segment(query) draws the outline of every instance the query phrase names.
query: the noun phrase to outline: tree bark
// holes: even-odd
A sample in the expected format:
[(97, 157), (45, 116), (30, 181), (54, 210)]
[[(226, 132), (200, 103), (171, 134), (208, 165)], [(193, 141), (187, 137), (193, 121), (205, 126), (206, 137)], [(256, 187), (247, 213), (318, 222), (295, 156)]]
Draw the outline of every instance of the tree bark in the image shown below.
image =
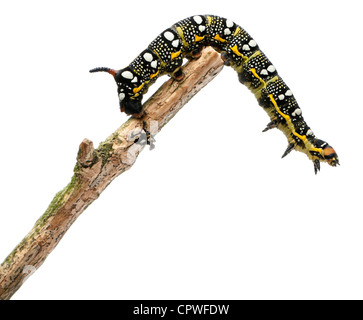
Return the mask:
[(209, 47), (202, 51), (201, 59), (189, 61), (184, 68), (185, 78), (180, 82), (171, 79), (164, 83), (158, 91), (144, 104), (145, 114), (141, 119), (131, 117), (119, 128), (95, 149), (91, 140), (84, 139), (80, 145), (74, 170), (74, 174), (70, 182), (64, 189), (57, 193), (46, 211), (38, 220), (32, 229), (0, 266), (0, 299), (7, 300), (17, 291), (28, 277), (38, 269), (56, 246), (73, 223), (79, 216), (102, 192), (118, 175), (131, 168), (138, 155), (146, 145), (146, 131), (150, 132), (152, 137), (158, 133), (192, 97), (214, 78), (223, 69), (223, 63), (218, 53)]

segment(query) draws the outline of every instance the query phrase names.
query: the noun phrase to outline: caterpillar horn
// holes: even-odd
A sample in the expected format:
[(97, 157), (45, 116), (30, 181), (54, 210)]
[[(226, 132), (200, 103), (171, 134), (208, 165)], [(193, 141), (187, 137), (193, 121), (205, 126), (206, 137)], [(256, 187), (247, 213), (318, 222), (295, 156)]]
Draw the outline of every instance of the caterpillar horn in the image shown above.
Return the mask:
[(115, 75), (117, 71), (113, 69), (105, 67), (99, 67), (92, 69), (88, 72), (92, 73), (99, 72), (107, 72), (112, 75), (115, 76)]

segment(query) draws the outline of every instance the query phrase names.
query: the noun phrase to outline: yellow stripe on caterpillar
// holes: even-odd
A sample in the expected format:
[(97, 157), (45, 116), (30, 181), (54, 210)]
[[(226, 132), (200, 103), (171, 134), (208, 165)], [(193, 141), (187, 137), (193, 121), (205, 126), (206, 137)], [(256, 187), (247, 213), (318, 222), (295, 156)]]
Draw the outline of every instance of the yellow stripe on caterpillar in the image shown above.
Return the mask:
[(145, 83), (143, 83), (138, 87), (133, 89), (133, 93), (138, 93), (143, 87)]
[(199, 37), (201, 36), (195, 35), (195, 42), (198, 42), (204, 39), (205, 37), (206, 36)]
[(188, 47), (188, 43), (185, 41), (184, 34), (181, 28), (182, 27), (176, 27), (176, 29), (179, 35), (182, 40), (183, 45), (186, 49)]
[(176, 58), (181, 54), (181, 50), (177, 51), (179, 52), (172, 52), (171, 55), (171, 60), (175, 59)]
[[(250, 68), (251, 73), (260, 81), (264, 88), (265, 87), (266, 89), (266, 82), (257, 74), (256, 69), (252, 68), (251, 70)], [(250, 88), (256, 97), (257, 97), (258, 93), (262, 92), (261, 91), (261, 88), (259, 87), (255, 89), (252, 89)]]
[(236, 36), (241, 29), (239, 28), (241, 27), (237, 27), (233, 35), (234, 36)]
[(150, 75), (150, 80), (157, 76), (159, 73), (159, 71), (158, 71), (155, 73)]
[(246, 58), (248, 57), (243, 56), (239, 51), (237, 47), (237, 45), (234, 46), (229, 48), (235, 53), (235, 54), (242, 57)]
[(219, 36), (219, 34), (216, 34), (214, 38), (216, 40), (223, 43), (227, 41), (227, 40), (224, 39)]

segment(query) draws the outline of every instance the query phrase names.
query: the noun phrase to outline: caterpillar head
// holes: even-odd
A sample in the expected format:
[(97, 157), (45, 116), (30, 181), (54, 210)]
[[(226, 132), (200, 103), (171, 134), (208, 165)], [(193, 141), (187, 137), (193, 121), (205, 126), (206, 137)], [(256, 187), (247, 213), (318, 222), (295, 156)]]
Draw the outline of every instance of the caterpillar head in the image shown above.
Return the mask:
[(314, 147), (310, 152), (310, 153), (313, 157), (315, 174), (319, 169), (320, 171), (320, 162), (318, 161), (326, 162), (330, 165), (334, 167), (337, 165), (339, 165), (339, 161), (338, 156), (335, 150), (326, 142), (322, 140), (318, 139), (314, 139), (313, 143)]
[(139, 76), (133, 72), (130, 68), (126, 68), (119, 70), (110, 69), (110, 68), (101, 67), (90, 70), (91, 73), (96, 72), (107, 72), (113, 76), (116, 81), (120, 107), (121, 112), (125, 112), (127, 115), (131, 115), (138, 118), (143, 115), (143, 107), (141, 103), (143, 97), (140, 91), (141, 91), (144, 85)]

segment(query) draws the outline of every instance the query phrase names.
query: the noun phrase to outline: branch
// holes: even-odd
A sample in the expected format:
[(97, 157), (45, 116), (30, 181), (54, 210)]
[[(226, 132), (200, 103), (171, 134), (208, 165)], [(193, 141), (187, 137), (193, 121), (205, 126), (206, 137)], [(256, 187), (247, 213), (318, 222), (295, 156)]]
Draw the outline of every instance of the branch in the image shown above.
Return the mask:
[(74, 170), (74, 174), (70, 182), (64, 189), (57, 193), (46, 211), (38, 220), (30, 232), (4, 261), (0, 268), (0, 299), (8, 300), (21, 286), (28, 277), (38, 269), (56, 246), (73, 223), (79, 216), (102, 192), (116, 177), (131, 168), (139, 154), (146, 145), (146, 131), (150, 132), (152, 136), (157, 134), (193, 96), (212, 80), (223, 69), (223, 63), (218, 53), (209, 47), (203, 50), (201, 59), (191, 61), (184, 67), (185, 77), (180, 83), (171, 79), (164, 83), (158, 91), (144, 104), (145, 116), (140, 119), (131, 117), (119, 128), (95, 149), (91, 140), (84, 139), (80, 145)]

